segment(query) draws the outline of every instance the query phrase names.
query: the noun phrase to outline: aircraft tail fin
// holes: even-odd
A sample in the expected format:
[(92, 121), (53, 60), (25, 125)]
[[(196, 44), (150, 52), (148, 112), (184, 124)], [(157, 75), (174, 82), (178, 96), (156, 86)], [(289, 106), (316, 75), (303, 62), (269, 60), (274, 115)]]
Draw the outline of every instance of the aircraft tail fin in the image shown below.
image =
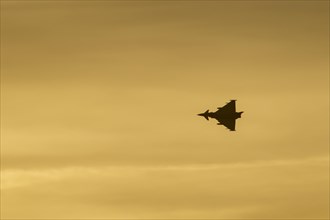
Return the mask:
[(239, 116), (240, 119), (242, 113), (244, 112), (242, 111), (243, 112), (238, 112)]

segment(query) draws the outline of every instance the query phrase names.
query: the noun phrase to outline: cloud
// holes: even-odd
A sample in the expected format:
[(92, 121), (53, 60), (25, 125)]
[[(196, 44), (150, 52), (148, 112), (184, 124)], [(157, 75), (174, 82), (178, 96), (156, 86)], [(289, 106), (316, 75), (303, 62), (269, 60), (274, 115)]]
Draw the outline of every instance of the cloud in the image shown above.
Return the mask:
[[(276, 216), (282, 218), (325, 217), (327, 212), (327, 204), (328, 158), (312, 158), (303, 160), (265, 161), (250, 163), (204, 165), (200, 164), (183, 166), (115, 166), (83, 167), (68, 167), (56, 169), (34, 170), (6, 170), (2, 171), (3, 201), (4, 217), (11, 218), (33, 217), (48, 218), (52, 217), (65, 218), (73, 217), (78, 218), (98, 217), (107, 218), (126, 218), (130, 217), (139, 218), (198, 218), (243, 218), (247, 216), (254, 218), (262, 218)], [(74, 207), (68, 214), (66, 207)], [(303, 207), (305, 209), (299, 213), (295, 211)], [(318, 201), (318, 206), (313, 205), (313, 200)], [(24, 210), (18, 213), (12, 209)], [(287, 210), (281, 215), (281, 210)], [(40, 209), (45, 209), (41, 214)], [(16, 205), (12, 204), (16, 201)]]

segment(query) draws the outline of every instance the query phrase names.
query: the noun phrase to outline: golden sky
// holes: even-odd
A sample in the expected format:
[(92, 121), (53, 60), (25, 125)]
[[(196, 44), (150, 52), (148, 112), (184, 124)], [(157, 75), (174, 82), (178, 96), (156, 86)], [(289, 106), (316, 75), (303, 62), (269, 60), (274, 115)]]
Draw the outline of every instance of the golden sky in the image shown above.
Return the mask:
[[(169, 1), (28, 1), (1, 0), (1, 219), (8, 219), (109, 219), (122, 218), (210, 219), (329, 218), (329, 5), (328, 1)], [(223, 106), (229, 99), (237, 99), (237, 110), (245, 112), (236, 124), (236, 132), (230, 132), (213, 120), (207, 121), (195, 114)]]

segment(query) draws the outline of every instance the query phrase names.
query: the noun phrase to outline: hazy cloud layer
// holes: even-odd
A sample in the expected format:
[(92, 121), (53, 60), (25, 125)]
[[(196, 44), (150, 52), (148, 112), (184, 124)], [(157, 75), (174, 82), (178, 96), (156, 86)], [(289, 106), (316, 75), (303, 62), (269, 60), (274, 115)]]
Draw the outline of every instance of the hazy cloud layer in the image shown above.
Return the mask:
[[(8, 170), (3, 172), (4, 181), (3, 183), (4, 215), (19, 218), (28, 217), (46, 218), (50, 216), (57, 218), (131, 218), (273, 218), (314, 218), (326, 216), (327, 198), (329, 191), (327, 184), (328, 158), (314, 158), (305, 160), (269, 161), (250, 163), (220, 165), (216, 164), (210, 165), (169, 166), (87, 167), (70, 167), (58, 169), (32, 170)], [(18, 213), (14, 207), (17, 200), (25, 204), (23, 209)], [(44, 210), (36, 215), (40, 209)], [(285, 214), (281, 211), (286, 208)]]

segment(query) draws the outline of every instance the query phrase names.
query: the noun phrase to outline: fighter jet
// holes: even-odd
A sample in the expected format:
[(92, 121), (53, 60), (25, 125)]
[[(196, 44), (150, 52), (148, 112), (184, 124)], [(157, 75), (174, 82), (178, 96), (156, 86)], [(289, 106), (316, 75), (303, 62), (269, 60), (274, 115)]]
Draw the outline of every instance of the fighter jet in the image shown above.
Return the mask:
[(217, 120), (218, 121), (218, 125), (223, 125), (229, 129), (231, 131), (235, 131), (235, 125), (236, 119), (241, 118), (241, 114), (244, 112), (236, 112), (236, 100), (230, 100), (225, 106), (221, 107), (220, 106), (216, 112), (209, 112), (209, 110), (208, 110), (203, 113), (198, 114), (198, 116), (202, 116), (206, 118), (205, 119), (209, 120), (209, 118), (213, 118)]

